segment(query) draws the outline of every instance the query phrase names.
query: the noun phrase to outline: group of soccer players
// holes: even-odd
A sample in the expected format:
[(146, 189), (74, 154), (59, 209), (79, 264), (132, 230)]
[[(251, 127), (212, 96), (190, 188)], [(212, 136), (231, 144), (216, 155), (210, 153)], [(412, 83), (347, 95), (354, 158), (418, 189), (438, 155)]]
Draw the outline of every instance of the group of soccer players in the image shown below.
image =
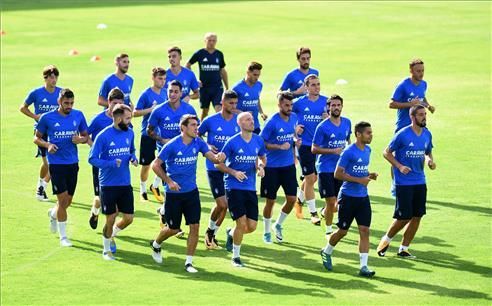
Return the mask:
[[(225, 248), (232, 253), (232, 266), (243, 267), (240, 250), (244, 235), (255, 232), (259, 215), (256, 176), (261, 177), (260, 194), (266, 200), (262, 215), (264, 226), (263, 241), (272, 244), (272, 233), (278, 244), (284, 241), (283, 228), (284, 221), (293, 209), (299, 219), (303, 219), (302, 206), (306, 203), (313, 225), (321, 225), (315, 202), (315, 182), (325, 203), (320, 215), (325, 219), (327, 244), (320, 252), (324, 268), (332, 270), (332, 254), (335, 246), (347, 233), (355, 218), (359, 230), (360, 276), (371, 277), (376, 273), (368, 268), (369, 232), (372, 214), (367, 185), (378, 177), (377, 173), (369, 171), (372, 135), (371, 123), (361, 121), (353, 126), (355, 141), (351, 142), (352, 122), (342, 115), (344, 99), (336, 94), (327, 97), (320, 94), (319, 72), (310, 67), (311, 53), (310, 48), (299, 48), (296, 53), (299, 66), (287, 74), (277, 96), (278, 111), (269, 117), (263, 110), (260, 99), (263, 86), (259, 79), (263, 66), (257, 62), (248, 63), (245, 77), (230, 89), (223, 52), (216, 49), (217, 35), (209, 32), (205, 36), (205, 47), (195, 52), (185, 66), (181, 66), (182, 50), (175, 46), (168, 50), (170, 69), (156, 67), (151, 70), (152, 85), (142, 92), (135, 106), (130, 99), (134, 80), (127, 74), (130, 62), (128, 54), (119, 54), (115, 59), (116, 71), (103, 81), (97, 103), (105, 108), (87, 124), (82, 112), (74, 108), (75, 94), (69, 89), (56, 87), (59, 71), (53, 64), (43, 70), (44, 86), (34, 89), (21, 106), (20, 111), (35, 120), (35, 143), (42, 161), (36, 195), (39, 201), (48, 201), (46, 191), (49, 180), (58, 203), (48, 211), (51, 231), (59, 234), (61, 246), (72, 246), (67, 236), (67, 211), (75, 192), (79, 167), (77, 145), (87, 143), (90, 147), (88, 162), (92, 165), (94, 200), (89, 221), (91, 228), (97, 229), (100, 211), (105, 217), (102, 258), (114, 261), (116, 235), (133, 222), (134, 202), (129, 166), (140, 166), (140, 199), (147, 202), (147, 182), (151, 167), (156, 176), (148, 188), (162, 205), (158, 210), (162, 227), (150, 244), (154, 261), (162, 264), (161, 244), (170, 237), (183, 235), (181, 228), (183, 215), (189, 228), (185, 269), (189, 273), (197, 272), (192, 261), (198, 242), (201, 207), (196, 175), (199, 152), (205, 157), (208, 180), (215, 204), (211, 211), (204, 241), (208, 249), (220, 248), (217, 233), (228, 211), (235, 225), (226, 230)], [(393, 221), (377, 248), (378, 255), (384, 257), (392, 238), (404, 228), (403, 240), (397, 255), (404, 258), (413, 258), (408, 249), (426, 210), (426, 185), (424, 166), (435, 169), (432, 153), (432, 135), (426, 127), (426, 110), (435, 111), (425, 97), (427, 85), (423, 79), (424, 63), (418, 59), (410, 62), (410, 75), (397, 86), (388, 106), (398, 110), (395, 135), (382, 155), (391, 165), (393, 181), (392, 189), (396, 199)], [(142, 115), (139, 155), (137, 159), (134, 142), (135, 134), (131, 120)], [(286, 199), (274, 223), (272, 210), (281, 186)], [(200, 119), (189, 100), (199, 98), (201, 111)], [(199, 82), (190, 68), (196, 62), (199, 66)], [(302, 172), (300, 188), (297, 179), (297, 164)], [(338, 213), (337, 230), (333, 225), (334, 213)], [(216, 113), (208, 114), (211, 103)], [(29, 109), (34, 104), (34, 113)]]

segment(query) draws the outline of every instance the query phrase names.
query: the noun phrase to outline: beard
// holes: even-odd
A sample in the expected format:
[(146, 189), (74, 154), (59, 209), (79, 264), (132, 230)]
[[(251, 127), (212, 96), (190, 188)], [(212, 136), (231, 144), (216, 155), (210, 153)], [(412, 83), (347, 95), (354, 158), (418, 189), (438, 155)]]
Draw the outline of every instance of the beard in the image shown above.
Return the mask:
[(300, 66), (304, 69), (309, 69), (309, 64), (307, 63)]
[(130, 128), (129, 127), (128, 125), (123, 123), (124, 122), (120, 122), (118, 125), (118, 126), (121, 130), (126, 131)]
[(418, 126), (422, 128), (426, 127), (426, 122), (424, 121), (417, 123)]

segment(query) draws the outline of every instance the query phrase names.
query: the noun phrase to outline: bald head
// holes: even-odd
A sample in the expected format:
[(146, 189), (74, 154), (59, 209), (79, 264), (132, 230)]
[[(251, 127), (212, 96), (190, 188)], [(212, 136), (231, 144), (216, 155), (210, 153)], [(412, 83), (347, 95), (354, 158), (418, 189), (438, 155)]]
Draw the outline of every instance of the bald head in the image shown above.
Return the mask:
[(243, 112), (239, 114), (237, 118), (237, 122), (243, 132), (244, 131), (249, 132), (253, 132), (254, 130), (254, 120), (252, 114), (249, 112)]

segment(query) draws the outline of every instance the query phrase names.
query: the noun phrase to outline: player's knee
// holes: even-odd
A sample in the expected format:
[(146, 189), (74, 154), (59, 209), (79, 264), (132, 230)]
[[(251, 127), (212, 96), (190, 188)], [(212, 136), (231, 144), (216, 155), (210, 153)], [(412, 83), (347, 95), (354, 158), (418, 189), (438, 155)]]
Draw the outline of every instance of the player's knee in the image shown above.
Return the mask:
[(346, 236), (348, 231), (346, 230), (339, 229), (337, 232), (338, 232), (338, 236), (340, 236), (340, 238), (344, 237)]
[(251, 233), (255, 231), (257, 226), (257, 223), (249, 223), (247, 224), (246, 225), (246, 230), (245, 232), (247, 233)]
[(314, 184), (317, 180), (317, 179), (316, 175), (312, 174), (305, 176), (305, 182), (309, 184)]
[(134, 216), (132, 215), (125, 215), (124, 214), (123, 219), (126, 225), (128, 225), (132, 223), (134, 218)]
[(369, 236), (370, 231), (369, 227), (364, 226), (360, 226), (362, 227), (359, 227), (359, 232), (361, 236)]
[(199, 232), (199, 224), (191, 224), (189, 225), (190, 229), (190, 235), (194, 235), (197, 236)]

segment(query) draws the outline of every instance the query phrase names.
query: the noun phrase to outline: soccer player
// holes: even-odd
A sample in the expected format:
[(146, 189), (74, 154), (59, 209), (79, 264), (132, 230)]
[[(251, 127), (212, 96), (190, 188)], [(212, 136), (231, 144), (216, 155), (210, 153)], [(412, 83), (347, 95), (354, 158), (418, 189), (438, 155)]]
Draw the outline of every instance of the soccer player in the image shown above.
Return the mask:
[[(59, 70), (53, 65), (49, 65), (44, 68), (42, 73), (45, 81), (44, 85), (33, 90), (29, 93), (24, 102), (20, 107), (20, 112), (34, 120), (34, 130), (36, 126), (42, 114), (54, 110), (58, 109), (58, 99), (61, 88), (56, 86), (59, 74)], [(36, 198), (40, 201), (47, 201), (46, 187), (50, 180), (50, 176), (48, 167), (47, 154), (46, 148), (38, 146), (36, 157), (41, 156), (42, 162), (39, 174), (39, 179), (37, 185)], [(34, 113), (28, 108), (34, 103)], [(47, 141), (47, 135), (44, 135), (44, 141)]]
[(305, 47), (300, 47), (296, 52), (296, 56), (299, 63), (299, 68), (294, 69), (286, 75), (280, 89), (282, 92), (287, 90), (292, 92), (296, 98), (306, 94), (307, 90), (304, 83), (305, 78), (309, 75), (313, 74), (319, 76), (318, 70), (311, 68), (310, 69), (311, 50)]
[(350, 144), (351, 126), (351, 121), (347, 118), (340, 116), (343, 108), (343, 98), (338, 95), (332, 95), (329, 100), (329, 117), (321, 122), (316, 128), (311, 149), (313, 154), (316, 154), (316, 168), (318, 175), (318, 188), (321, 198), (325, 199), (324, 215), (326, 228), (326, 236), (330, 235), (333, 231), (332, 227), (333, 215), (336, 211), (336, 206), (337, 198), (342, 182), (334, 177), (335, 168), (341, 154), (346, 145)]
[(431, 113), (434, 113), (435, 107), (430, 105), (426, 98), (427, 82), (423, 80), (424, 72), (424, 62), (420, 59), (414, 59), (409, 63), (409, 67), (411, 76), (401, 81), (396, 88), (391, 99), (389, 106), (392, 109), (397, 109), (397, 116), (395, 133), (407, 126), (411, 124), (411, 121), (409, 113), (409, 109), (414, 106), (420, 104), (428, 108)]
[(415, 236), (420, 224), (421, 219), (426, 213), (426, 208), (427, 190), (424, 169), (425, 164), (433, 171), (436, 167), (432, 153), (432, 136), (430, 132), (426, 127), (426, 111), (424, 105), (414, 105), (410, 110), (411, 125), (405, 127), (395, 134), (389, 145), (382, 154), (391, 165), (394, 173), (396, 192), (396, 203), (393, 217), (394, 219), (388, 230), (379, 243), (377, 250), (378, 256), (384, 256), (392, 239), (402, 228), (406, 226), (398, 253), (398, 257), (411, 259), (415, 258), (409, 251), (409, 246)]
[(244, 234), (252, 233), (256, 229), (258, 217), (258, 199), (256, 193), (256, 184), (255, 171), (260, 177), (264, 177), (264, 168), (266, 165), (266, 150), (263, 139), (259, 136), (253, 133), (255, 128), (253, 116), (248, 112), (244, 112), (238, 115), (237, 119), (241, 132), (232, 137), (227, 141), (222, 150), (226, 157), (226, 163), (217, 165), (219, 170), (225, 173), (224, 177), (226, 192), (226, 197), (230, 214), (236, 225), (235, 227), (226, 231), (226, 251), (233, 252), (231, 264), (236, 267), (242, 267), (244, 266), (240, 258), (240, 249)]
[[(183, 87), (179, 81), (175, 80), (170, 82), (167, 90), (168, 92), (168, 101), (156, 107), (151, 113), (148, 121), (147, 130), (147, 135), (155, 140), (157, 149), (160, 152), (163, 145), (164, 145), (172, 139), (180, 134), (180, 128), (179, 123), (182, 116), (186, 114), (196, 115), (194, 108), (189, 104), (181, 100)], [(161, 223), (165, 224), (164, 213), (164, 199), (161, 194), (157, 184), (157, 186), (153, 184), (150, 188), (157, 200), (163, 203), (161, 208), (158, 210), (161, 217)], [(178, 236), (182, 236), (183, 232), (179, 232)]]
[(189, 69), (185, 67), (181, 66), (180, 62), (182, 58), (182, 52), (180, 48), (176, 47), (171, 47), (173, 48), (168, 49), (168, 56), (169, 62), (171, 66), (167, 71), (167, 79), (165, 87), (167, 89), (172, 81), (177, 80), (182, 84), (182, 98), (185, 102), (189, 102), (191, 98), (192, 99), (199, 99), (199, 84), (194, 73)]
[[(305, 198), (309, 210), (311, 215), (311, 222), (315, 225), (320, 225), (320, 219), (317, 212), (316, 207), (314, 189), (314, 185), (317, 180), (315, 164), (316, 162), (316, 155), (312, 153), (311, 148), (314, 135), (317, 126), (328, 114), (326, 113), (327, 97), (320, 95), (320, 80), (316, 75), (312, 74), (306, 77), (304, 83), (307, 90), (308, 94), (295, 100), (293, 106), (293, 112), (297, 115), (299, 124), (302, 128), (299, 135), (303, 141), (298, 149), (301, 168), (304, 179), (301, 186), (298, 198)], [(296, 214), (298, 218), (302, 218), (302, 201), (296, 201)]]
[[(434, 113), (435, 107), (429, 104), (426, 98), (427, 82), (423, 80), (424, 74), (424, 62), (420, 59), (414, 59), (409, 64), (410, 74), (411, 76), (401, 81), (397, 86), (390, 101), (389, 106), (392, 109), (397, 109), (397, 115), (395, 127), (395, 133), (396, 133), (403, 128), (411, 124), (411, 121), (409, 113), (409, 109), (414, 106), (420, 104), (428, 108), (431, 113)], [(391, 170), (392, 179), (391, 194), (396, 197), (393, 170)]]
[[(109, 107), (93, 117), (88, 127), (88, 134), (92, 137), (88, 138), (87, 144), (92, 147), (94, 141), (97, 135), (105, 128), (113, 124), (113, 118), (112, 114), (114, 107), (118, 104), (124, 104), (124, 93), (116, 87), (109, 92), (108, 99)], [(92, 229), (96, 229), (98, 224), (98, 218), (101, 206), (100, 199), (99, 169), (95, 166), (92, 166), (94, 196), (93, 203), (91, 210), (91, 215), (89, 219), (89, 224)]]
[[(111, 250), (111, 244), (118, 233), (132, 223), (133, 219), (134, 209), (133, 192), (131, 184), (129, 164), (138, 165), (137, 159), (135, 155), (134, 138), (134, 134), (133, 130), (129, 128), (132, 116), (132, 112), (131, 107), (121, 104), (114, 107), (112, 112), (113, 124), (107, 127), (100, 132), (96, 138), (90, 151), (88, 159), (91, 164), (99, 169), (100, 190), (101, 198), (102, 212), (106, 217), (106, 223), (103, 229), (103, 248), (102, 257), (106, 260), (114, 260), (113, 254), (117, 249)], [(117, 213), (123, 213), (122, 217), (116, 224)]]
[(283, 242), (282, 225), (288, 215), (292, 210), (296, 201), (297, 183), (295, 162), (294, 139), (296, 134), (297, 116), (292, 113), (292, 108), (294, 96), (291, 92), (286, 91), (278, 93), (278, 107), (279, 111), (268, 120), (260, 134), (264, 141), (267, 151), (266, 155), (268, 162), (268, 166), (264, 168), (265, 174), (261, 181), (260, 193), (262, 197), (267, 199), (263, 210), (264, 230), (263, 239), (265, 243), (272, 243), (271, 232), (271, 225), (272, 211), (276, 198), (279, 187), (282, 186), (286, 199), (284, 203), (273, 227), (276, 239), (279, 243)]
[[(47, 149), (47, 157), (51, 179), (53, 192), (57, 197), (57, 202), (56, 206), (48, 210), (48, 216), (50, 220), (50, 228), (53, 233), (59, 232), (60, 242), (61, 246), (68, 247), (73, 246), (66, 234), (67, 221), (67, 210), (71, 203), (76, 188), (78, 171), (79, 170), (77, 144), (85, 143), (88, 139), (87, 124), (84, 116), (81, 111), (73, 109), (74, 101), (74, 94), (69, 88), (61, 89), (58, 101), (59, 107), (55, 110), (43, 114), (40, 118), (35, 132), (34, 143), (39, 146)], [(47, 141), (43, 140), (44, 135), (48, 136)]]
[(332, 263), (331, 256), (335, 246), (347, 233), (354, 219), (356, 220), (359, 230), (360, 276), (367, 277), (372, 277), (376, 273), (368, 269), (369, 233), (372, 215), (370, 201), (367, 190), (367, 186), (371, 180), (377, 180), (378, 173), (369, 172), (369, 165), (371, 150), (368, 145), (372, 140), (372, 129), (370, 124), (366, 122), (360, 122), (355, 125), (355, 132), (356, 142), (348, 146), (342, 153), (337, 163), (334, 175), (336, 179), (343, 181), (338, 198), (339, 207), (338, 210), (338, 230), (332, 234), (325, 248), (321, 250), (321, 256), (324, 267), (328, 270), (332, 270)]
[[(228, 139), (240, 131), (237, 121), (237, 116), (234, 112), (236, 108), (238, 100), (238, 96), (233, 90), (226, 90), (223, 95), (221, 103), (222, 108), (220, 112), (207, 117), (200, 125), (198, 131), (200, 136), (207, 135), (207, 142), (213, 153), (219, 153)], [(219, 247), (216, 235), (223, 221), (227, 211), (227, 203), (225, 195), (224, 180), (224, 173), (215, 168), (214, 164), (207, 160), (206, 163), (207, 175), (211, 191), (216, 203), (210, 214), (209, 225), (205, 237), (205, 244), (208, 249), (213, 249)]]
[(205, 33), (205, 47), (195, 52), (189, 60), (186, 66), (190, 70), (192, 65), (198, 62), (199, 68), (199, 77), (201, 84), (199, 91), (200, 97), (200, 102), (201, 114), (200, 121), (203, 121), (204, 118), (208, 116), (209, 109), (211, 101), (216, 112), (219, 112), (221, 108), (221, 98), (224, 90), (222, 83), (222, 81), (226, 90), (229, 88), (228, 81), (228, 75), (225, 67), (226, 65), (223, 53), (219, 50), (216, 49), (217, 37), (216, 33)]
[[(139, 162), (141, 166), (140, 177), (140, 192), (141, 200), (148, 201), (146, 184), (149, 174), (151, 162), (155, 159), (156, 143), (154, 139), (147, 135), (147, 126), (150, 115), (157, 105), (161, 104), (168, 100), (167, 93), (163, 88), (166, 81), (166, 70), (160, 67), (154, 67), (152, 70), (152, 79), (153, 85), (142, 92), (134, 111), (134, 117), (138, 117), (143, 116), (141, 131), (140, 150), (140, 155)], [(156, 175), (151, 188), (152, 190), (155, 185), (157, 189), (162, 183), (161, 179)], [(152, 192), (159, 195), (160, 195), (155, 188)], [(162, 197), (157, 200), (162, 202)]]
[(152, 168), (157, 175), (159, 175), (166, 184), (165, 217), (167, 221), (165, 227), (161, 229), (155, 240), (150, 241), (150, 245), (152, 249), (152, 258), (158, 263), (162, 263), (161, 246), (162, 242), (179, 232), (181, 223), (183, 215), (190, 228), (190, 232), (187, 243), (187, 254), (185, 264), (185, 271), (192, 273), (197, 272), (192, 263), (192, 258), (195, 252), (198, 241), (199, 227), (201, 208), (199, 193), (196, 182), (197, 158), (200, 152), (209, 160), (215, 163), (223, 162), (225, 158), (223, 153), (213, 154), (207, 145), (202, 139), (198, 137), (198, 125), (199, 121), (197, 116), (188, 114), (182, 117), (180, 123), (181, 135), (177, 136), (167, 143), (159, 153), (158, 157), (153, 163)]
[(130, 97), (134, 81), (132, 77), (127, 74), (129, 67), (129, 63), (130, 63), (128, 54), (121, 53), (116, 56), (115, 59), (116, 70), (115, 73), (108, 75), (102, 84), (99, 93), (98, 101), (98, 105), (108, 107), (108, 103), (107, 98), (111, 90), (116, 87), (121, 90), (124, 94), (124, 101), (126, 105), (132, 106)]
[(259, 79), (262, 68), (262, 64), (255, 62), (250, 62), (248, 65), (245, 78), (237, 83), (232, 89), (238, 94), (238, 101), (237, 112), (249, 112), (253, 115), (255, 127), (254, 131), (255, 135), (260, 133), (260, 125), (258, 117), (258, 113), (265, 121), (268, 117), (263, 111), (260, 100), (260, 97), (263, 86)]

